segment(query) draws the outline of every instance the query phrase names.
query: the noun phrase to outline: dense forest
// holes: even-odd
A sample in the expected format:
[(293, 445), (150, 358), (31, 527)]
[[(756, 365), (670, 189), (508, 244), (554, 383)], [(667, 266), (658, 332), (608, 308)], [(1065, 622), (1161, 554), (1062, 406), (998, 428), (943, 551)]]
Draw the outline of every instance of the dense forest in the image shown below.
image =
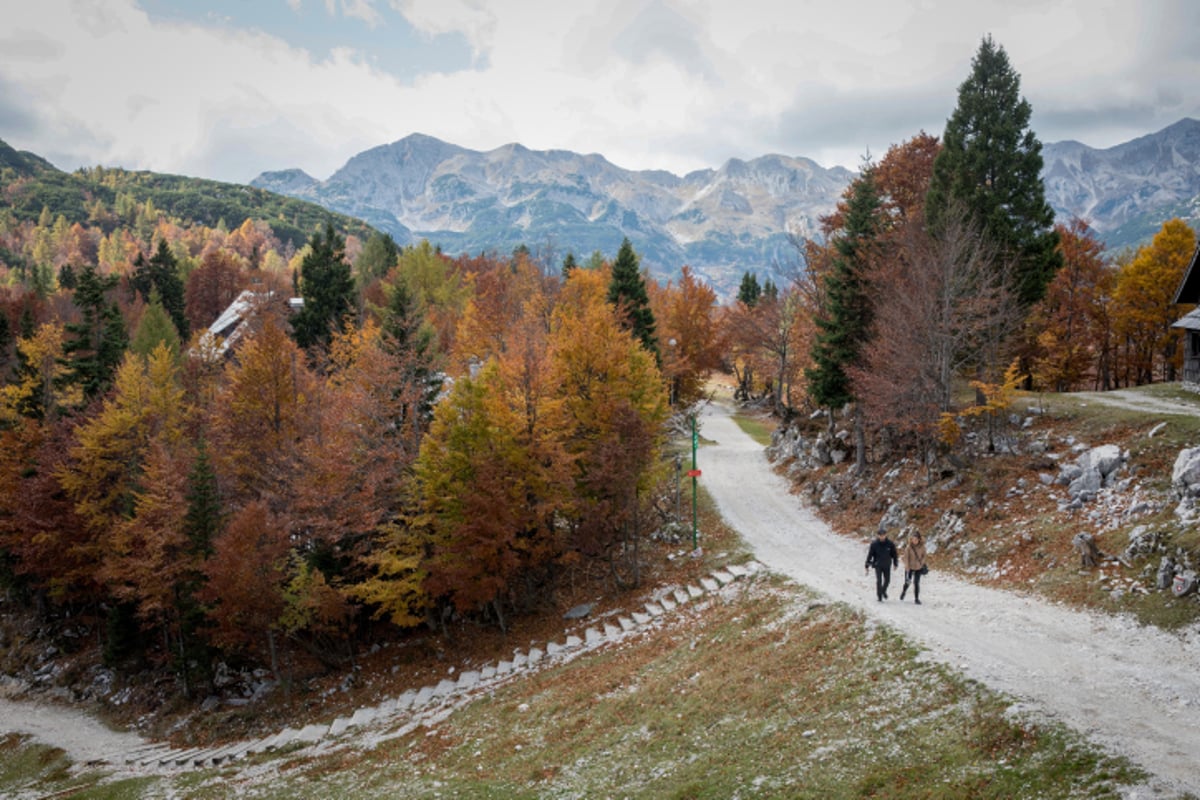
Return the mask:
[[(1014, 390), (1102, 389), (1174, 378), (1180, 358), (1172, 297), (1195, 246), (1195, 232), (1175, 219), (1139, 251), (1107, 254), (1081, 221), (1054, 228), (1040, 187), (1038, 146), (1004, 52), (987, 39), (941, 140), (921, 132), (865, 166), (816, 241), (796, 241), (801, 264), (787, 286), (762, 285), (748, 268), (736, 301), (725, 306), (683, 266), (680, 281), (661, 285), (641, 270), (634, 247), (553, 265), (536, 263), (527, 250), (450, 258), (427, 242), (403, 248), (363, 225), (262, 191), (198, 180), (96, 168), (66, 176), (35, 156), (0, 146), (0, 584), (11, 608), (25, 608), (54, 629), (95, 631), (113, 668), (171, 670), (185, 693), (203, 692), (217, 661), (265, 665), (281, 680), (296, 658), (338, 669), (365, 645), (458, 617), (504, 628), (515, 615), (537, 610), (575, 569), (602, 569), (614, 585), (637, 585), (642, 540), (669, 519), (668, 420), (693, 408), (715, 369), (733, 373), (743, 398), (763, 401), (783, 418), (799, 413), (853, 416), (859, 468), (897, 448), (932, 462), (982, 439), (992, 447)], [(986, 83), (1003, 113), (978, 116), (977, 86)]]

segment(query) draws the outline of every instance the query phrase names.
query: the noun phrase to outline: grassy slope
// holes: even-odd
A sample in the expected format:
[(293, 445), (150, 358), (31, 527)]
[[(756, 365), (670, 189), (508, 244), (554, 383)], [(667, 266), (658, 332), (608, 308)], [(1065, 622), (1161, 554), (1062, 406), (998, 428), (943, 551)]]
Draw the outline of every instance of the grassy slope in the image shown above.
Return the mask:
[[(922, 658), (909, 642), (844, 607), (822, 604), (797, 586), (764, 575), (739, 584), (715, 602), (684, 608), (661, 628), (516, 681), (476, 700), (431, 726), (401, 733), (370, 750), (354, 746), (319, 755), (299, 751), (181, 776), (100, 782), (101, 773), (71, 776), (59, 752), (10, 739), (0, 742), (0, 796), (41, 796), (63, 791), (80, 798), (156, 797), (221, 798), (233, 794), (262, 798), (537, 797), (727, 798), (732, 797), (841, 798), (868, 797), (910, 798), (1117, 797), (1117, 786), (1139, 778), (1128, 765), (1095, 752), (1067, 730), (1020, 716), (1005, 699)], [(731, 557), (740, 544), (702, 501), (701, 529), (705, 538), (707, 568)]]

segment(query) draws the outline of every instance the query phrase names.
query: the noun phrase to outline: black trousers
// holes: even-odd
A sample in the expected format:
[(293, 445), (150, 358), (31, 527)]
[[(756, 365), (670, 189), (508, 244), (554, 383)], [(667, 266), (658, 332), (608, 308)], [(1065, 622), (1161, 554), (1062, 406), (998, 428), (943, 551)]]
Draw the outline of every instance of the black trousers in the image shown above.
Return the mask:
[(885, 564), (884, 566), (876, 566), (875, 569), (876, 578), (877, 598), (881, 600), (886, 593), (890, 582), (890, 575), (891, 569), (890, 565)]
[(911, 582), (913, 589), (913, 595), (915, 601), (919, 599), (921, 572), (913, 570), (908, 570), (905, 574), (905, 586), (907, 587)]

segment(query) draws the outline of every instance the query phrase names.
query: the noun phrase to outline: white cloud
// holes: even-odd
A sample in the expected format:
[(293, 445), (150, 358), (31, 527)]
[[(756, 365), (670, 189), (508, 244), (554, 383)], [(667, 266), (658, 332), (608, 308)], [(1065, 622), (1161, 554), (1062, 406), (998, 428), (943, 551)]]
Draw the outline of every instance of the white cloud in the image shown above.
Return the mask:
[(299, 166), (323, 178), (356, 152), (420, 131), (478, 150), (516, 141), (531, 147), (599, 152), (621, 166), (676, 171), (717, 166), (726, 159), (778, 152), (856, 168), (867, 148), (877, 156), (920, 130), (939, 134), (982, 37), (989, 33), (1006, 49), (1034, 108), (1034, 129), (1043, 141), (1072, 138), (1103, 147), (1161, 128), (1183, 116), (1200, 116), (1200, 70), (1189, 35), (1200, 28), (1200, 13), (1186, 2), (1113, 2), (1101, 12), (1082, 0), (1012, 0), (826, 3), (766, 0), (325, 0), (335, 12), (381, 27), (395, 11), (428, 37), (461, 33), (476, 54), (473, 68), (447, 73), (427, 72), (407, 84), (377, 70), (353, 40), (321, 58), (267, 34), (153, 21), (130, 0), (92, 4), (47, 0), (27, 6), (0, 41), (0, 125), (13, 122), (0, 136), (16, 146), (86, 164), (103, 163), (247, 181), (260, 170)]

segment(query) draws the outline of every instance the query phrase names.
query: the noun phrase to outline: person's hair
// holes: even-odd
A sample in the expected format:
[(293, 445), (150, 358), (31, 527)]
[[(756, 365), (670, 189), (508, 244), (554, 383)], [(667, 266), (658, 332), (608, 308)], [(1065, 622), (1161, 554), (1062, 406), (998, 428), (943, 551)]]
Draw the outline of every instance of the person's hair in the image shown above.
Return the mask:
[(914, 537), (923, 541), (923, 535), (918, 531), (914, 531), (912, 535)]

